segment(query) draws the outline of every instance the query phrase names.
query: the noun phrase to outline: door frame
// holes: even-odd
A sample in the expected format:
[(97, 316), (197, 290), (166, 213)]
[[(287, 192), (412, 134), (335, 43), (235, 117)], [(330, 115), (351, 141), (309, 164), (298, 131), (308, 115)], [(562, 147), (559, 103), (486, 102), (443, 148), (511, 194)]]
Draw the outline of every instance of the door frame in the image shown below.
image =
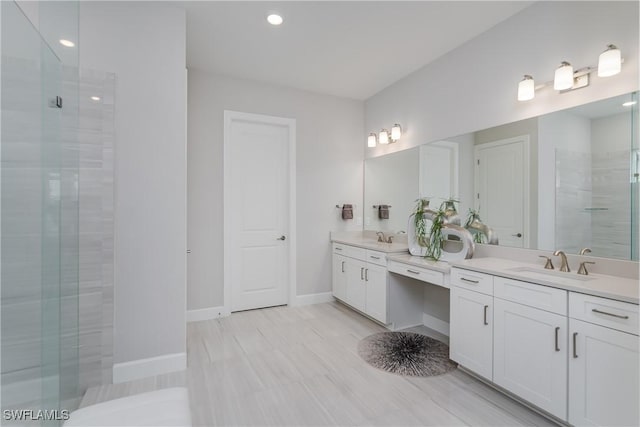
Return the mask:
[(491, 148), (521, 142), (523, 143), (523, 192), (524, 196), (523, 205), (523, 222), (524, 236), (523, 249), (530, 249), (531, 228), (530, 201), (531, 186), (530, 167), (530, 135), (526, 134), (510, 138), (479, 144), (474, 146), (474, 192), (473, 203), (474, 209), (478, 209), (479, 200), (477, 196), (479, 189), (479, 150), (486, 148)]
[(296, 159), (296, 119), (249, 113), (228, 110), (224, 110), (224, 134), (223, 157), (223, 212), (224, 270), (224, 312), (231, 313), (232, 306), (232, 288), (230, 280), (231, 264), (230, 260), (231, 240), (232, 236), (229, 227), (229, 219), (233, 214), (230, 201), (230, 171), (228, 166), (231, 160), (229, 147), (231, 143), (230, 128), (233, 121), (240, 120), (263, 123), (273, 125), (287, 126), (289, 131), (288, 148), (288, 198), (289, 204), (288, 239), (288, 252), (289, 264), (287, 274), (288, 305), (293, 305), (297, 296), (296, 275)]

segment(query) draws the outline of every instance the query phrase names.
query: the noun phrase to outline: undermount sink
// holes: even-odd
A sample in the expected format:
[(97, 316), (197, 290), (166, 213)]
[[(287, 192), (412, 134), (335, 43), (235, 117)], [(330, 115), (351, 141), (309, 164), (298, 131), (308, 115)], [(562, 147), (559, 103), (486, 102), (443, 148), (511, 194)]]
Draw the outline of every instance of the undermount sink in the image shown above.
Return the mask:
[(506, 269), (506, 270), (519, 273), (524, 273), (528, 275), (541, 275), (552, 276), (561, 279), (567, 280), (582, 281), (582, 282), (587, 281), (594, 280), (594, 278), (589, 276), (573, 274), (572, 273), (550, 270), (545, 269), (541, 268), (523, 267), (515, 267)]

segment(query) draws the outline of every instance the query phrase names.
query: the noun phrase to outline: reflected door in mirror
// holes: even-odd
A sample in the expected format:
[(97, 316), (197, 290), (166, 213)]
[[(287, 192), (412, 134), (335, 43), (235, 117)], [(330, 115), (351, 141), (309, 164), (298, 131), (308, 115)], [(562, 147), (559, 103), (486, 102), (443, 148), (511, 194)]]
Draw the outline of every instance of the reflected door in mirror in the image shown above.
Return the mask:
[(528, 136), (519, 137), (482, 144), (475, 147), (476, 183), (476, 193), (475, 208), (479, 213), (484, 222), (492, 227), (497, 234), (501, 245), (513, 247), (528, 247), (528, 226), (529, 222), (527, 205), (529, 196), (528, 173)]

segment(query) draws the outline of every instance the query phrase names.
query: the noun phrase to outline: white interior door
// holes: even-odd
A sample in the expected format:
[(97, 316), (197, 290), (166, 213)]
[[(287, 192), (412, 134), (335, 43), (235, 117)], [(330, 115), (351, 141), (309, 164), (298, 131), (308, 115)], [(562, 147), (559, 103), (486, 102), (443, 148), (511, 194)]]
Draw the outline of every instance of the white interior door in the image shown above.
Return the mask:
[(225, 208), (225, 306), (229, 304), (228, 294), (230, 289), (230, 311), (237, 311), (286, 304), (288, 300), (289, 281), (290, 207), (290, 148), (295, 130), (294, 120), (225, 111)]
[(528, 136), (524, 136), (480, 145), (475, 147), (476, 182), (476, 193), (475, 208), (479, 213), (482, 221), (494, 230), (498, 235), (500, 245), (515, 247), (529, 247), (529, 169), (528, 150), (529, 140)]

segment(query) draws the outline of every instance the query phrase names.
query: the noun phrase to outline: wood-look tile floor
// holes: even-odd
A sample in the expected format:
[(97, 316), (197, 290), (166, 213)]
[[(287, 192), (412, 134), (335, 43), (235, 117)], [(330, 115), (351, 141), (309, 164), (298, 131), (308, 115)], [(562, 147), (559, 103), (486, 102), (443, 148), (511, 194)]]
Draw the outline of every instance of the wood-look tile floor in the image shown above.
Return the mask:
[[(339, 303), (327, 303), (300, 307), (278, 307), (235, 313), (225, 318), (188, 324), (188, 370), (120, 384), (95, 387), (85, 393), (81, 406), (166, 387), (186, 386), (189, 391), (193, 426), (269, 425), (280, 426), (447, 426), (452, 425), (491, 426), (554, 425), (550, 421), (459, 370), (437, 377), (402, 377), (375, 369), (364, 362), (357, 354), (357, 343), (364, 336), (387, 330)], [(447, 339), (424, 327), (413, 329), (440, 339)]]

